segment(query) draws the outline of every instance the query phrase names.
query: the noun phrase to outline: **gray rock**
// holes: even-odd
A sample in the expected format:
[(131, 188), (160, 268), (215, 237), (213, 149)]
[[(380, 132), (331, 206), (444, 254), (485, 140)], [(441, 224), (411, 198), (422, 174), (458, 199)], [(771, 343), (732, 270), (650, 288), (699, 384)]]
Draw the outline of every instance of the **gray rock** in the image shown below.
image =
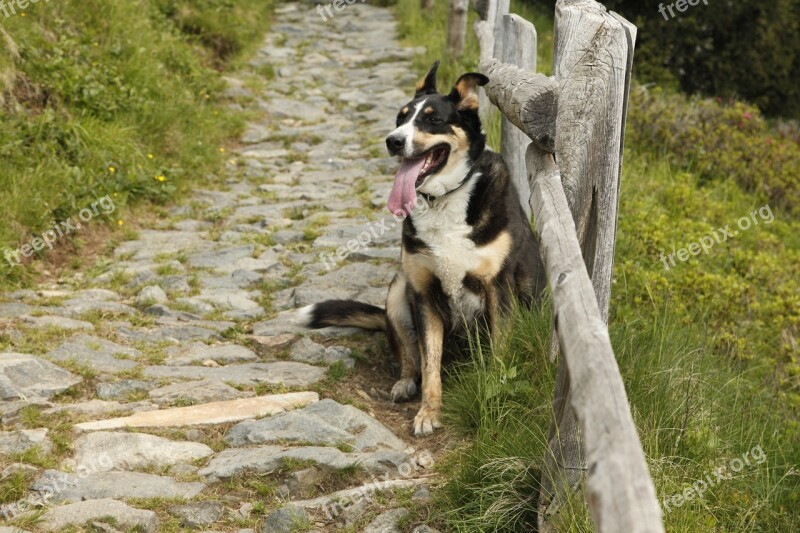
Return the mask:
[(114, 373), (132, 369), (139, 364), (135, 361), (128, 358), (138, 358), (141, 354), (138, 350), (120, 345), (91, 335), (80, 334), (71, 338), (47, 354), (49, 358), (59, 361), (68, 361), (73, 360), (80, 365), (102, 372)]
[(381, 449), (401, 451), (407, 448), (406, 444), (381, 423), (362, 411), (352, 406), (340, 404), (330, 399), (326, 399), (301, 409), (258, 420), (241, 422), (232, 428), (226, 436), (226, 441), (233, 446), (242, 446), (250, 444), (271, 443), (282, 441), (308, 442), (313, 444), (332, 445), (347, 444), (352, 446), (356, 452), (373, 452)]
[(257, 360), (258, 356), (251, 350), (243, 346), (232, 344), (207, 345), (202, 343), (193, 343), (185, 346), (170, 348), (167, 351), (168, 357), (165, 363), (172, 366), (185, 366), (203, 362), (211, 359), (220, 365), (253, 361)]
[(170, 294), (189, 294), (192, 290), (188, 282), (189, 278), (188, 276), (173, 275), (169, 276), (165, 276), (158, 279), (158, 285)]
[(49, 398), (54, 395), (62, 392), (74, 385), (81, 382), (81, 378), (51, 363), (33, 355), (14, 353), (0, 353), (0, 400), (6, 400), (20, 398), (30, 400), (34, 398)]
[(207, 367), (191, 366), (178, 367), (170, 366), (151, 366), (145, 368), (144, 373), (147, 377), (173, 379), (177, 378), (190, 379), (210, 379), (233, 383), (239, 385), (247, 385), (254, 386), (260, 383), (275, 385), (282, 384), (293, 387), (304, 387), (322, 380), (326, 373), (326, 369), (309, 365), (303, 363), (279, 361), (271, 363), (253, 363), (211, 368)]
[(35, 310), (34, 307), (23, 303), (13, 302), (2, 302), (0, 305), (0, 318), (14, 318), (21, 317)]
[(240, 391), (220, 381), (214, 380), (201, 380), (176, 383), (150, 391), (150, 396), (158, 405), (171, 405), (178, 401), (187, 402), (191, 404), (198, 404), (221, 401), (251, 396), (255, 393)]
[(51, 444), (47, 437), (48, 429), (43, 428), (37, 429), (27, 429), (12, 431), (0, 432), (0, 450), (5, 454), (17, 454), (25, 452), (37, 446), (40, 451), (46, 454), (50, 451)]
[(261, 530), (262, 533), (291, 533), (306, 525), (309, 521), (309, 517), (303, 508), (290, 505), (281, 508), (270, 514), (265, 520)]
[(413, 494), (412, 499), (416, 501), (426, 502), (430, 501), (432, 497), (430, 491), (428, 487), (424, 485), (420, 485)]
[(82, 436), (74, 442), (74, 461), (76, 465), (94, 466), (95, 470), (102, 471), (114, 469), (127, 470), (154, 468), (161, 468), (179, 463), (187, 463), (213, 455), (213, 450), (203, 443), (172, 441), (158, 436), (142, 433), (99, 431)]
[(415, 527), (412, 533), (440, 533), (439, 530), (432, 528), (427, 525), (420, 525), (416, 527)]
[(60, 329), (70, 331), (75, 331), (79, 330), (90, 331), (94, 331), (94, 325), (88, 322), (59, 316), (25, 316), (23, 319), (26, 325), (35, 329)]
[(344, 362), (346, 367), (353, 368), (354, 362), (350, 357), (351, 351), (349, 348), (333, 346), (327, 348), (317, 343), (306, 337), (304, 337), (294, 344), (290, 354), (290, 358), (295, 361), (305, 362), (313, 364), (332, 364), (339, 361)]
[(104, 471), (93, 472), (89, 469), (76, 474), (65, 473), (54, 470), (47, 470), (40, 479), (35, 482), (31, 489), (38, 491), (52, 491), (52, 502), (77, 502), (85, 500), (112, 498), (176, 498), (189, 499), (195, 497), (205, 488), (205, 484), (198, 482), (178, 482), (168, 477), (138, 472)]
[(409, 510), (404, 508), (399, 508), (384, 512), (377, 517), (364, 528), (363, 533), (402, 533), (400, 528), (398, 527), (398, 523), (406, 516), (409, 514)]
[(262, 308), (259, 304), (252, 299), (253, 295), (247, 291), (224, 289), (211, 289), (203, 292), (195, 298), (212, 305), (214, 309), (242, 311), (247, 311)]
[(72, 318), (79, 318), (87, 313), (100, 312), (98, 313), (117, 315), (135, 315), (136, 311), (134, 308), (117, 302), (101, 300), (69, 300), (65, 305), (64, 314)]
[(153, 533), (157, 531), (159, 522), (156, 513), (152, 511), (136, 509), (114, 499), (101, 499), (84, 501), (49, 509), (42, 517), (41, 525), (48, 531), (60, 531), (70, 526), (80, 527), (89, 521), (111, 517), (117, 526), (126, 529), (139, 528), (146, 533)]
[(204, 275), (200, 277), (200, 285), (205, 289), (230, 289), (228, 290), (238, 289), (250, 286), (262, 280), (262, 275), (249, 270), (239, 269), (229, 274), (221, 276)]
[(192, 529), (200, 529), (216, 522), (221, 518), (224, 509), (221, 503), (209, 500), (197, 503), (168, 507), (168, 511), (171, 515), (180, 519), (182, 526)]
[(119, 381), (104, 383), (98, 383), (96, 386), (96, 393), (99, 398), (103, 400), (116, 400), (125, 399), (130, 395), (139, 392), (146, 392), (155, 386), (155, 382), (129, 379), (124, 379)]
[(224, 450), (215, 456), (206, 467), (199, 469), (198, 474), (205, 477), (211, 482), (230, 478), (242, 472), (271, 472), (279, 469), (285, 459), (311, 460), (317, 464), (335, 468), (342, 468), (349, 467), (357, 461), (356, 457), (346, 454), (335, 448), (319, 447), (308, 447), (288, 448), (280, 446), (261, 446), (254, 448), (232, 448)]
[(218, 454), (203, 468), (198, 471), (199, 475), (206, 477), (209, 483), (230, 478), (243, 472), (272, 472), (280, 468), (285, 459), (311, 461), (318, 465), (336, 469), (346, 468), (356, 464), (369, 472), (380, 473), (395, 469), (409, 457), (404, 452), (382, 451), (371, 454), (365, 453), (345, 453), (336, 448), (311, 446), (297, 447), (290, 447), (266, 445), (254, 448), (232, 448), (224, 450)]
[(247, 258), (252, 258), (254, 251), (254, 246), (250, 245), (241, 246), (211, 251), (193, 255), (189, 257), (188, 263), (191, 267), (200, 268), (208, 268), (215, 269), (228, 267), (238, 259)]
[(169, 299), (165, 291), (159, 286), (150, 285), (143, 288), (136, 297), (136, 303), (139, 305), (144, 305), (160, 303), (166, 303)]

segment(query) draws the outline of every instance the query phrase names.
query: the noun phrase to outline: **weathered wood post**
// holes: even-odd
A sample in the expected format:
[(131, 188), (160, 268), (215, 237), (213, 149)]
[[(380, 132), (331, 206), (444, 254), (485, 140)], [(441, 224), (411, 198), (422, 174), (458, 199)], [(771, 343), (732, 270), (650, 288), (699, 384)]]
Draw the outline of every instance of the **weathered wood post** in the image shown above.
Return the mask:
[[(515, 14), (504, 15), (502, 22), (502, 31), (498, 37), (502, 44), (502, 62), (536, 72), (537, 55), (536, 51), (537, 41), (537, 35), (533, 24)], [(518, 190), (526, 214), (529, 219), (531, 214), (530, 199), (530, 187), (528, 181), (525, 155), (530, 139), (503, 115), (501, 119), (501, 152), (509, 168), (510, 174)]]
[[(502, 58), (502, 43), (497, 44), (498, 37), (502, 31), (502, 24), (503, 16), (508, 14), (510, 0), (473, 0), (475, 8), (480, 18), (474, 22), (474, 31), (479, 42), (480, 58), (480, 63), (496, 58)], [(487, 123), (494, 114), (494, 109), (490, 105), (484, 89), (479, 88), (479, 112), (482, 120)]]
[[(625, 119), (636, 28), (620, 17), (608, 13), (605, 8), (594, 0), (558, 0), (556, 7), (554, 54), (554, 75), (559, 84), (560, 97), (556, 130), (556, 154), (562, 182), (588, 272), (591, 277), (601, 317), (607, 323), (616, 231), (619, 185)], [(549, 435), (550, 452), (546, 458), (539, 501), (541, 520), (556, 512), (566, 500), (568, 491), (579, 483), (586, 464), (575, 412), (569, 406), (574, 402), (569, 365), (560, 357)], [(547, 525), (540, 521), (540, 531)]]
[(460, 58), (464, 50), (466, 39), (468, 11), (469, 0), (449, 0), (448, 9), (447, 29), (448, 51), (453, 58)]

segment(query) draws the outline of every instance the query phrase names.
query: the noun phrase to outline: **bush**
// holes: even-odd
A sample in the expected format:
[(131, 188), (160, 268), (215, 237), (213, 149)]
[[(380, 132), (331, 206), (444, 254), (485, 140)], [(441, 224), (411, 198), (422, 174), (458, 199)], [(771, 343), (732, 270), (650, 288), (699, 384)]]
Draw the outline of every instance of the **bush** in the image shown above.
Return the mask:
[(662, 151), (668, 154), (673, 163), (690, 168), (704, 178), (732, 178), (746, 190), (754, 192), (763, 200), (774, 206), (782, 206), (796, 213), (800, 212), (800, 145), (795, 132), (770, 129), (757, 108), (739, 102), (687, 97), (658, 89), (648, 90), (636, 85), (631, 91), (630, 108), (627, 131), (628, 141), (631, 146)]

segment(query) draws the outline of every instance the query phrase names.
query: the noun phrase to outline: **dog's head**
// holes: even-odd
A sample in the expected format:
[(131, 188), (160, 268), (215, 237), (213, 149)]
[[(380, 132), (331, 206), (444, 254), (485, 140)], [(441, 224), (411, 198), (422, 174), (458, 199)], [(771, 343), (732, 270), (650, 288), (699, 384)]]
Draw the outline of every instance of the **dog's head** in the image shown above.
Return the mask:
[(401, 109), (397, 117), (396, 128), (386, 139), (387, 147), (391, 155), (400, 157), (401, 162), (388, 203), (389, 210), (395, 215), (409, 215), (416, 205), (417, 193), (423, 193), (435, 197), (442, 196), (459, 186), (475, 161), (485, 149), (485, 136), (482, 131), (478, 111), (478, 98), (477, 87), (488, 83), (488, 77), (478, 73), (467, 73), (460, 77), (448, 95), (439, 94), (436, 89), (436, 73), (440, 62), (436, 61), (425, 77), (417, 84), (414, 98)]

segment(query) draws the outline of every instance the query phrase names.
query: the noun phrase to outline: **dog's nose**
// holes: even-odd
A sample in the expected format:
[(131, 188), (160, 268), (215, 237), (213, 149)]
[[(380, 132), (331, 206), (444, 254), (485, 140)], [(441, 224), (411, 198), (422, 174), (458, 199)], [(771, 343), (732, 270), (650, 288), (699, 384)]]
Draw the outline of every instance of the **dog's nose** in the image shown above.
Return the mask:
[(401, 135), (391, 135), (386, 139), (386, 143), (389, 153), (392, 155), (399, 155), (403, 149), (405, 145), (405, 138)]

